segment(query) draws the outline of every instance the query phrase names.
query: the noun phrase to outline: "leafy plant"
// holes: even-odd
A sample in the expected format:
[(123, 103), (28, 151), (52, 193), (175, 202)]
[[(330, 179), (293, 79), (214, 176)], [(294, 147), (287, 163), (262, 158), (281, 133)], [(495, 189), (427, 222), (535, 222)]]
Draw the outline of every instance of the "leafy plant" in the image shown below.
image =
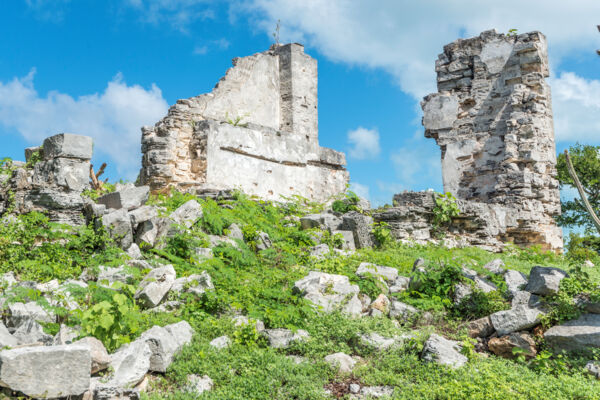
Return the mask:
[(29, 159), (26, 164), (26, 168), (30, 168), (29, 169), (33, 168), (36, 164), (42, 160), (42, 154), (43, 148), (41, 145), (40, 148), (31, 154)]
[(342, 213), (346, 213), (350, 211), (361, 211), (358, 205), (360, 199), (353, 191), (348, 191), (344, 194), (344, 198), (336, 200), (332, 203), (332, 210), (336, 212)]
[(439, 234), (441, 233), (441, 228), (449, 224), (453, 220), (451, 219), (460, 215), (460, 210), (456, 202), (456, 198), (449, 192), (443, 194), (435, 193), (435, 205), (433, 209), (433, 230)]
[(109, 351), (113, 351), (125, 343), (128, 343), (136, 334), (140, 326), (141, 319), (139, 309), (132, 300), (133, 293), (135, 292), (135, 287), (128, 285), (124, 285), (117, 282), (114, 289), (121, 289), (124, 293), (118, 292), (114, 293), (111, 299), (98, 302), (86, 310), (80, 313), (80, 319), (82, 331), (87, 335), (91, 335), (101, 340)]
[(237, 127), (247, 127), (249, 123), (242, 123), (242, 120), (250, 115), (249, 113), (246, 113), (240, 116), (236, 116), (233, 118), (229, 117), (229, 113), (227, 111), (226, 114), (226, 122), (231, 125)]
[(393, 240), (389, 224), (385, 222), (379, 222), (374, 224), (372, 232), (379, 246), (384, 246), (389, 243)]

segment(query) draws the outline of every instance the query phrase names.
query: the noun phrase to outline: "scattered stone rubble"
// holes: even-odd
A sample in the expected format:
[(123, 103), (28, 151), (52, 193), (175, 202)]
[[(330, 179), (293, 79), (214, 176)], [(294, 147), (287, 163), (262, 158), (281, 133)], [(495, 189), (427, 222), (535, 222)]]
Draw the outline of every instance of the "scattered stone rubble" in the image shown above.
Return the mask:
[(326, 201), (333, 195), (344, 192), (349, 179), (344, 154), (318, 145), (317, 73), (317, 61), (304, 52), (303, 46), (298, 44), (273, 45), (268, 51), (233, 60), (233, 66), (210, 93), (179, 101), (169, 109), (168, 115), (152, 127), (142, 127), (142, 168), (140, 174), (141, 183), (149, 185), (154, 193), (174, 188), (199, 192), (238, 188), (248, 194), (279, 201), (282, 196), (300, 195), (316, 201)]

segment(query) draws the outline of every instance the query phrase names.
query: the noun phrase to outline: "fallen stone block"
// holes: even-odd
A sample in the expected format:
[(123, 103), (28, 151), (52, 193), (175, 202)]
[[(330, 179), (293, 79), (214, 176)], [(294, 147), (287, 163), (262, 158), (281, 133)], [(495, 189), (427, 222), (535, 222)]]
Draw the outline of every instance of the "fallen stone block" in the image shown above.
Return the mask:
[(364, 215), (355, 211), (344, 214), (341, 229), (351, 231), (353, 232), (355, 242), (355, 246), (357, 249), (371, 247), (373, 246), (374, 242), (372, 231), (373, 219), (372, 217)]
[(55, 322), (55, 317), (35, 302), (21, 303), (23, 302), (18, 302), (9, 305), (8, 308), (9, 317), (7, 318), (8, 326), (16, 328), (29, 320), (33, 320), (33, 321), (50, 323)]
[(100, 219), (96, 221), (97, 228), (104, 227), (112, 238), (117, 242), (122, 249), (128, 249), (133, 242), (133, 234), (130, 217), (125, 209), (119, 209), (114, 211), (113, 211), (106, 214)]
[(192, 327), (185, 321), (163, 327), (155, 326), (143, 333), (138, 340), (147, 342), (151, 352), (149, 370), (164, 373), (171, 363), (175, 355), (181, 350), (183, 346), (191, 342), (194, 331)]
[(558, 293), (561, 280), (565, 278), (567, 275), (566, 271), (556, 268), (535, 266), (530, 272), (529, 281), (525, 290), (526, 290), (532, 293), (544, 296)]
[(3, 323), (0, 320), (0, 349), (8, 347), (14, 347), (18, 345), (18, 340), (12, 335), (10, 333)]
[(176, 279), (171, 287), (171, 291), (176, 292), (182, 292), (184, 291), (200, 295), (204, 293), (208, 290), (215, 289), (210, 276), (205, 270), (200, 274), (194, 274), (189, 276)]
[(389, 284), (394, 284), (398, 276), (398, 272), (396, 268), (384, 266), (380, 266), (366, 262), (362, 262), (359, 266), (356, 272), (357, 275), (362, 277), (370, 275), (377, 276), (382, 278)]
[(43, 155), (45, 160), (50, 160), (56, 158), (72, 158), (84, 160), (89, 160), (92, 158), (93, 148), (93, 141), (91, 137), (67, 133), (61, 133), (45, 139), (43, 143)]
[(111, 362), (110, 366), (113, 371), (112, 377), (109, 381), (109, 386), (124, 387), (130, 388), (141, 382), (144, 378), (150, 367), (150, 360), (152, 352), (147, 342), (138, 340), (120, 347), (115, 353), (111, 355)]
[(504, 279), (507, 286), (508, 291), (512, 296), (518, 291), (522, 290), (526, 286), (528, 282), (527, 277), (523, 273), (513, 270), (507, 270), (504, 275)]
[(91, 358), (91, 369), (90, 373), (93, 374), (107, 369), (111, 362), (111, 358), (108, 353), (102, 342), (97, 339), (93, 337), (86, 337), (73, 343), (74, 345), (78, 345), (83, 346), (89, 349), (90, 354)]
[(5, 386), (15, 391), (21, 392), (30, 397), (48, 399), (81, 395), (88, 390), (90, 383), (90, 369), (91, 359), (89, 349), (83, 346), (71, 345), (64, 346), (45, 346), (29, 347), (0, 351), (0, 382)]
[(97, 203), (105, 205), (108, 209), (119, 209), (132, 210), (142, 206), (148, 200), (149, 194), (149, 186), (135, 186), (131, 184), (123, 186), (123, 188), (117, 191), (103, 195), (97, 199)]
[(265, 336), (268, 341), (270, 346), (274, 348), (285, 348), (289, 347), (292, 342), (297, 341), (302, 341), (306, 340), (309, 336), (308, 332), (304, 330), (299, 330), (294, 333), (294, 332), (288, 329), (279, 328), (277, 329), (270, 329), (264, 330), (261, 334)]
[(156, 207), (152, 206), (147, 206), (145, 205), (140, 207), (129, 212), (130, 219), (132, 224), (132, 227), (136, 227), (143, 222), (148, 221), (158, 216), (158, 211)]
[(534, 340), (530, 334), (526, 333), (517, 333), (516, 332), (505, 336), (492, 338), (488, 342), (488, 347), (491, 352), (501, 357), (509, 359), (515, 359), (519, 355), (514, 352), (514, 349), (518, 348), (524, 351), (523, 354), (526, 358), (532, 358), (536, 356), (537, 352)]
[(195, 200), (190, 200), (185, 203), (175, 210), (169, 216), (173, 223), (184, 226), (189, 229), (198, 219), (202, 217), (203, 213), (201, 205)]
[(390, 310), (389, 314), (390, 318), (396, 318), (401, 320), (406, 321), (415, 317), (420, 311), (414, 307), (404, 303), (397, 301), (393, 300), (391, 303)]
[(212, 390), (214, 384), (212, 379), (206, 375), (201, 377), (197, 375), (188, 375), (187, 380), (187, 384), (186, 391), (198, 395), (208, 391)]
[(544, 337), (548, 345), (556, 351), (575, 351), (588, 350), (600, 347), (600, 315), (596, 314), (583, 314), (577, 319), (568, 321), (561, 325), (555, 326), (549, 329), (544, 333)]
[(134, 296), (135, 299), (141, 302), (145, 306), (150, 308), (158, 306), (163, 299), (167, 294), (171, 288), (176, 278), (176, 273), (172, 265), (169, 264), (155, 269), (149, 272), (140, 284)]
[(334, 369), (335, 367), (339, 373), (346, 374), (351, 372), (356, 364), (356, 360), (344, 353), (339, 352), (337, 353), (331, 354), (325, 357), (324, 361), (331, 365)]
[(307, 277), (295, 282), (293, 291), (304, 296), (307, 299), (326, 312), (330, 312), (338, 309), (342, 309), (348, 302), (352, 298), (359, 293), (359, 286), (350, 284), (348, 276), (329, 274), (312, 270)]
[(497, 312), (490, 315), (491, 322), (497, 332), (501, 336), (518, 331), (526, 330), (535, 326), (539, 323), (540, 317), (544, 314), (541, 310), (534, 308), (530, 308), (525, 305), (518, 305), (517, 307), (507, 310)]
[(230, 347), (232, 343), (231, 339), (227, 336), (221, 336), (214, 339), (209, 343), (211, 347), (218, 349), (222, 349)]
[(435, 362), (442, 365), (446, 365), (455, 368), (461, 367), (468, 362), (468, 358), (460, 353), (460, 346), (459, 342), (448, 340), (436, 334), (431, 334), (430, 338), (425, 342), (421, 357), (424, 361), (431, 362)]

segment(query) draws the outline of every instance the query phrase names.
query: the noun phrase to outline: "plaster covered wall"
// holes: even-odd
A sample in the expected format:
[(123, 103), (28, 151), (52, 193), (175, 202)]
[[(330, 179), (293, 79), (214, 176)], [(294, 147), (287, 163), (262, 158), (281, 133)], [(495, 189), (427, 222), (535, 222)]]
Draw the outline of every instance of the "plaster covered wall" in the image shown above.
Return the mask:
[(155, 193), (172, 187), (189, 190), (200, 189), (240, 189), (249, 194), (277, 201), (281, 196), (300, 195), (318, 201), (324, 201), (334, 195), (344, 191), (349, 178), (346, 170), (344, 154), (318, 146), (317, 71), (317, 61), (305, 54), (301, 45), (290, 44), (282, 46), (273, 46), (270, 50), (247, 57), (234, 59), (234, 68), (230, 68), (211, 93), (179, 101), (170, 108), (168, 115), (152, 127), (142, 127), (142, 148), (143, 156), (140, 180), (142, 184), (148, 184)]

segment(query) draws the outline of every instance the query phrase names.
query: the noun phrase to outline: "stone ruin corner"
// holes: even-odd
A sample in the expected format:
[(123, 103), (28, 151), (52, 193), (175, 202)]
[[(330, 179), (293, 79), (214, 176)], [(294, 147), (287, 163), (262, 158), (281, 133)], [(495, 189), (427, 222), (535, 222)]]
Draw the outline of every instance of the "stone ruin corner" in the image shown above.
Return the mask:
[(142, 168), (140, 172), (140, 182), (149, 186), (154, 193), (163, 192), (172, 188), (200, 193), (208, 191), (235, 189), (266, 199), (277, 200), (284, 196), (300, 195), (315, 201), (326, 201), (332, 196), (345, 191), (349, 176), (345, 168), (345, 155), (318, 145), (317, 61), (305, 53), (302, 44), (272, 45), (267, 51), (233, 60), (233, 65), (210, 93), (179, 101), (170, 108), (167, 116), (153, 126), (142, 128)]
[[(540, 245), (544, 249), (560, 251), (563, 246), (562, 232), (552, 217), (561, 214), (559, 188), (556, 176), (556, 156), (550, 86), (545, 80), (549, 75), (546, 37), (538, 31), (512, 36), (502, 35), (493, 30), (483, 32), (477, 37), (457, 40), (445, 46), (435, 63), (438, 92), (426, 96), (421, 104), (426, 137), (435, 139), (440, 148), (444, 191), (452, 193), (458, 200), (462, 215), (453, 222), (449, 232), (461, 235), (458, 241), (491, 249), (500, 249), (507, 241), (522, 246)], [(394, 199), (396, 207), (379, 215), (376, 219), (389, 222), (397, 238), (431, 239), (430, 225), (433, 207), (432, 194), (408, 192), (396, 195)]]

